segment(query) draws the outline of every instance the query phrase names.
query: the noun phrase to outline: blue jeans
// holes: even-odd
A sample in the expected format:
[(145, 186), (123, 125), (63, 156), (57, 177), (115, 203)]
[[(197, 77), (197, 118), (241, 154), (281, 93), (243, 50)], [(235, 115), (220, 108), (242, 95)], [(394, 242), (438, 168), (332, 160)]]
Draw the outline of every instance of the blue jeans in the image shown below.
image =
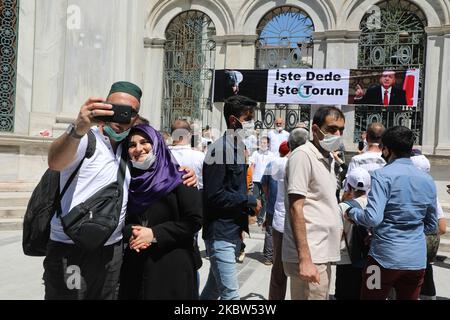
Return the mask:
[(241, 239), (227, 240), (205, 240), (206, 250), (210, 263), (210, 268), (208, 278), (199, 300), (216, 300), (219, 298), (222, 300), (239, 300), (239, 288), (236, 271), (236, 256), (240, 250), (241, 246)]

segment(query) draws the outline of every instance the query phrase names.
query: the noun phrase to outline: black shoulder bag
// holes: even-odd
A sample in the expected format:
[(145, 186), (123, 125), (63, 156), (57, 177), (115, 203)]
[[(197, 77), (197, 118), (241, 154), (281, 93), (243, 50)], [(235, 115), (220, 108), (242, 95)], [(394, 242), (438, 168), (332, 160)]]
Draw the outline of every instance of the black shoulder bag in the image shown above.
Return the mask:
[(123, 185), (125, 176), (126, 164), (123, 153), (121, 158), (116, 181), (109, 184), (98, 191), (86, 200), (71, 209), (67, 215), (61, 216), (61, 206), (58, 207), (58, 215), (61, 219), (64, 231), (74, 242), (77, 246), (87, 251), (93, 251), (103, 246), (110, 237), (119, 224), (119, 220), (122, 208), (123, 196)]
[(28, 203), (23, 223), (23, 228), (22, 245), (24, 254), (30, 256), (45, 256), (51, 228), (51, 220), (60, 206), (60, 200), (64, 194), (80, 168), (85, 158), (91, 158), (95, 151), (96, 147), (96, 139), (93, 132), (89, 130), (88, 135), (88, 145), (84, 156), (77, 167), (71, 175), (61, 193), (60, 192), (60, 172), (47, 169), (39, 183), (34, 190)]

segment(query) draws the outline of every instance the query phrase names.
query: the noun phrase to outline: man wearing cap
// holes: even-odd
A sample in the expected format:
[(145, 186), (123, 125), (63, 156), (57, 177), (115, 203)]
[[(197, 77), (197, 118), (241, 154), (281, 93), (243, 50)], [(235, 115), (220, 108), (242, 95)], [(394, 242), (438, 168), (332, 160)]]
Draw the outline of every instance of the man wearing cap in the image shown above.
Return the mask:
[(407, 105), (406, 94), (404, 90), (400, 88), (395, 87), (396, 75), (395, 71), (389, 70), (385, 70), (381, 75), (379, 79), (380, 86), (379, 84), (369, 88), (365, 94), (361, 86), (357, 85), (355, 92), (354, 103), (357, 104), (380, 105), (388, 106), (391, 105)]
[[(124, 147), (122, 143), (126, 138), (130, 129), (138, 119), (138, 115), (142, 93), (138, 86), (129, 82), (121, 81), (113, 84), (106, 100), (99, 97), (90, 97), (82, 106), (75, 122), (68, 127), (67, 131), (53, 142), (49, 148), (48, 159), (49, 168), (60, 172), (60, 182), (61, 190), (82, 160), (83, 164), (61, 200), (62, 217), (68, 213), (71, 209), (87, 199), (109, 183), (116, 181), (118, 169), (122, 153)], [(127, 167), (123, 186), (124, 190), (122, 208), (118, 225), (103, 247), (92, 252), (87, 252), (76, 246), (63, 229), (60, 218), (53, 216), (51, 223), (50, 238), (44, 265), (45, 299), (115, 299), (122, 259), (122, 233), (128, 197), (128, 188), (130, 181), (130, 174)], [(97, 120), (98, 116), (110, 116), (114, 114), (111, 104), (129, 105), (132, 109), (131, 122), (126, 124), (112, 123), (107, 123)], [(93, 133), (96, 141), (94, 154), (89, 158), (83, 159), (88, 145), (88, 131)]]
[(335, 297), (336, 300), (359, 300), (360, 296), (362, 276), (362, 270), (365, 262), (368, 249), (368, 230), (361, 226), (357, 226), (344, 219), (345, 212), (350, 208), (356, 206), (356, 207), (365, 208), (367, 204), (367, 193), (370, 188), (371, 178), (369, 172), (361, 167), (358, 167), (348, 172), (347, 177), (348, 197), (346, 201), (340, 203), (339, 207), (343, 222), (343, 233), (341, 241), (341, 259), (336, 264)]

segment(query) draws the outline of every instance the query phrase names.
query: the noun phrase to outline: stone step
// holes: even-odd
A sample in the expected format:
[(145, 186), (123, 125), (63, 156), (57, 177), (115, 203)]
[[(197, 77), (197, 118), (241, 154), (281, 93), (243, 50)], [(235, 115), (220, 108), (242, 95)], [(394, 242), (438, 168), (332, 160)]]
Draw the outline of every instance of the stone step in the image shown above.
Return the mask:
[(0, 207), (0, 218), (23, 218), (24, 215), (26, 210), (26, 206), (17, 206), (13, 207), (3, 206), (5, 207)]
[(0, 192), (0, 208), (3, 207), (20, 207), (27, 206), (29, 199), (31, 196), (31, 192)]
[(23, 219), (13, 218), (15, 219), (9, 218), (6, 219), (0, 218), (0, 231), (19, 230), (21, 230), (23, 227)]
[(20, 182), (0, 182), (0, 193), (7, 192), (32, 192), (37, 185), (39, 181), (31, 182), (22, 182), (18, 181)]
[(445, 251), (450, 252), (450, 239), (445, 237), (444, 236), (446, 235), (442, 236), (441, 237), (439, 245), (439, 251)]

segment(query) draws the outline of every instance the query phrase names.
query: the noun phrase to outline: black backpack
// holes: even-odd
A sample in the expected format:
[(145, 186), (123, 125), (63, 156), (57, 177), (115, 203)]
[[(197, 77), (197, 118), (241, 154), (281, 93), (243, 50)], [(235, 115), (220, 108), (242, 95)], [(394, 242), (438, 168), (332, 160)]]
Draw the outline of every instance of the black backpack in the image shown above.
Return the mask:
[(60, 201), (67, 189), (79, 170), (85, 158), (90, 158), (94, 154), (96, 147), (96, 139), (93, 131), (88, 131), (88, 145), (84, 157), (78, 166), (74, 171), (67, 182), (63, 190), (60, 195), (60, 172), (47, 169), (39, 183), (34, 190), (28, 203), (23, 223), (23, 230), (22, 245), (24, 254), (30, 256), (45, 256), (50, 233), (50, 223), (52, 218), (60, 206)]
[[(360, 225), (352, 224), (352, 235), (349, 243), (347, 243), (347, 238), (345, 234), (344, 237), (348, 253), (353, 266), (359, 268), (364, 267), (365, 262), (367, 258), (370, 247), (366, 242), (366, 239), (369, 235), (369, 230), (365, 227)], [(362, 209), (358, 201), (351, 199), (343, 202), (347, 204), (352, 208), (356, 207), (357, 208)]]

